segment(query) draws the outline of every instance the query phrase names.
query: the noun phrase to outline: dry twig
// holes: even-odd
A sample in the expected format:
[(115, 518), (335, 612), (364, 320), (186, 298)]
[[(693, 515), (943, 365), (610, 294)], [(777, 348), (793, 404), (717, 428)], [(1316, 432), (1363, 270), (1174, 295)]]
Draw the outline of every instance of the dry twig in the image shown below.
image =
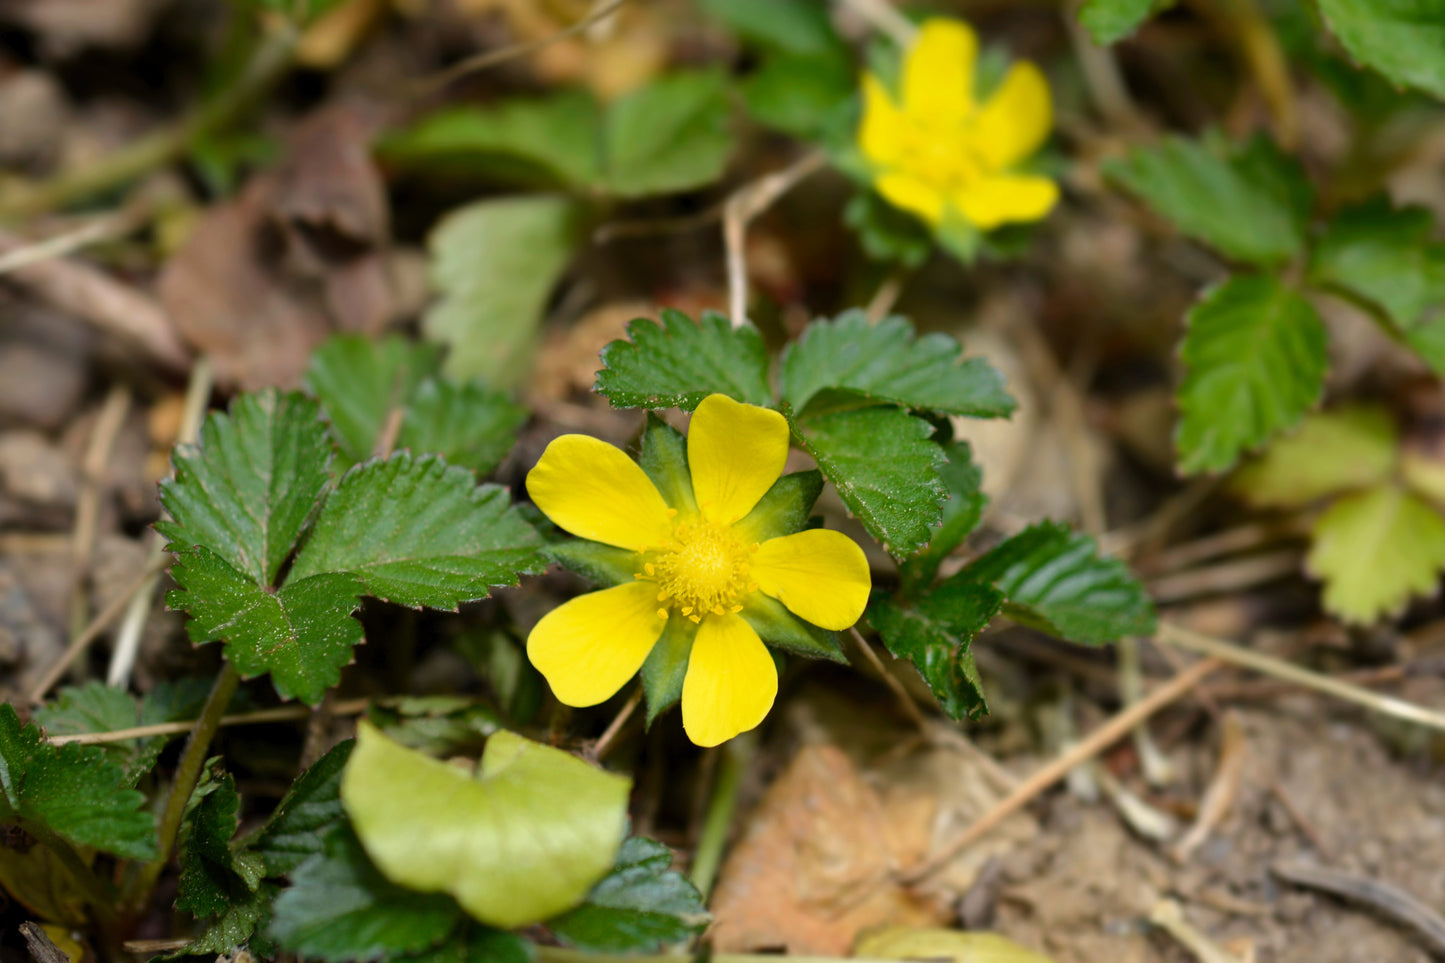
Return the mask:
[(1437, 958), (1445, 958), (1445, 919), (1409, 894), (1393, 886), (1374, 879), (1346, 872), (1298, 863), (1275, 863), (1270, 867), (1273, 874), (1298, 885), (1323, 891), (1367, 906), (1418, 934)]

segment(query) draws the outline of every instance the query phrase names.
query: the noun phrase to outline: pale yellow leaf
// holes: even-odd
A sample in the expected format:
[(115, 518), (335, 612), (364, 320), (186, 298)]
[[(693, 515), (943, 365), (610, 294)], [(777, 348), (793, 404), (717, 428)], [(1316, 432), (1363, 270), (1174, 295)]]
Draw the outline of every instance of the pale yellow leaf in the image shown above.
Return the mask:
[(1253, 505), (1264, 507), (1301, 507), (1330, 494), (1358, 489), (1384, 481), (1394, 467), (1398, 446), (1398, 429), (1389, 413), (1378, 407), (1352, 407), (1307, 415), (1295, 432), (1272, 443), (1264, 455), (1235, 472), (1231, 487)]
[(1432, 593), (1437, 586), (1440, 570), (1445, 567), (1445, 521), (1429, 503), (1392, 482), (1339, 498), (1316, 522), (1306, 567), (1325, 582), (1323, 601), (1325, 609), (1349, 622), (1367, 623), (1402, 609), (1411, 596)]
[(855, 948), (855, 956), (878, 959), (946, 961), (950, 963), (1053, 963), (1049, 957), (1026, 948), (999, 934), (984, 932), (967, 932), (938, 928), (889, 927), (860, 938)]

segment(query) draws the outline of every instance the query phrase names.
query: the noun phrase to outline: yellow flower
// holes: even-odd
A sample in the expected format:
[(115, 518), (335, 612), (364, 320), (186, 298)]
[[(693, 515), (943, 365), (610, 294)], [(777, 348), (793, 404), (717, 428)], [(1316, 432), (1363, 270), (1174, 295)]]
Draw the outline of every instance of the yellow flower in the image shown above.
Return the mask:
[(900, 106), (874, 74), (865, 75), (863, 85), (864, 109), (858, 136), (860, 149), (874, 168), (875, 187), (890, 203), (916, 214), (936, 228), (955, 214), (984, 232), (1009, 222), (1033, 221), (1044, 217), (1058, 201), (1058, 187), (1049, 178), (1010, 171), (1039, 147), (1051, 128), (1051, 103), (1047, 83), (1038, 68), (1030, 62), (1015, 63), (985, 103), (976, 102), (973, 91), (978, 42), (971, 28), (958, 20), (934, 19), (924, 22), (903, 63)]
[(670, 626), (693, 635), (681, 696), (684, 729), (695, 744), (712, 747), (760, 724), (773, 704), (779, 683), (774, 662), (753, 624), (765, 626), (778, 601), (797, 617), (826, 630), (846, 629), (862, 615), (872, 583), (862, 549), (840, 532), (816, 529), (769, 537), (773, 513), (755, 509), (781, 475), (789, 447), (789, 429), (781, 413), (714, 394), (698, 404), (685, 444), (690, 485), (671, 486), (671, 505), (644, 470), (620, 449), (587, 435), (565, 435), (551, 442), (527, 477), (527, 489), (534, 502), (555, 524), (574, 535), (620, 549), (633, 573), (631, 581), (575, 598), (545, 615), (528, 635), (527, 654), (563, 703), (577, 707), (599, 704), (612, 696), (641, 668), (650, 651)]

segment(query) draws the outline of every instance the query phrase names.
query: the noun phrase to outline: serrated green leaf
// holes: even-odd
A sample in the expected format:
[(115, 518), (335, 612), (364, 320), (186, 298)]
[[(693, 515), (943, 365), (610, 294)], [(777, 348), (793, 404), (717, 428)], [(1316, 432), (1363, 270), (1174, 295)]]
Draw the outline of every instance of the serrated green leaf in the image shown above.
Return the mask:
[(538, 326), (549, 294), (572, 254), (578, 223), (577, 202), (561, 196), (532, 195), (482, 200), (451, 211), (428, 236), (431, 281), (441, 298), (423, 316), (423, 329), (427, 338), (450, 348), (443, 369), (449, 376), (464, 381), (478, 376), (503, 389), (518, 383), (527, 373)]
[(1274, 441), (1261, 457), (1239, 469), (1229, 486), (1255, 506), (1299, 508), (1328, 495), (1385, 482), (1398, 461), (1398, 429), (1390, 413), (1379, 407), (1355, 406), (1329, 412), (1307, 414), (1297, 430)]
[[(59, 691), (53, 701), (36, 708), (32, 717), (50, 736), (123, 730), (142, 724), (140, 705), (124, 690), (108, 686), (96, 679), (79, 687), (67, 687)], [(104, 743), (97, 747), (123, 768), (122, 786), (132, 788), (140, 776), (151, 768), (168, 740), (164, 736)]]
[(1328, 358), (1326, 330), (1314, 309), (1305, 299), (1271, 276), (1236, 276), (1209, 290), (1188, 315), (1186, 336), (1179, 352), (1188, 370), (1177, 395), (1181, 418), (1174, 437), (1181, 472), (1222, 471), (1232, 466), (1243, 453), (1297, 422), (1322, 393)]
[(355, 335), (334, 335), (313, 352), (304, 379), (305, 387), (321, 402), (346, 466), (371, 457), (391, 410), (405, 408), (422, 380), (437, 372), (442, 352), (434, 345), (413, 344), (394, 334), (378, 341)]
[(462, 466), (485, 475), (496, 467), (515, 444), (517, 432), (527, 419), (527, 411), (504, 395), (490, 390), (477, 381), (458, 386), (450, 381), (429, 380), (421, 384), (412, 398), (398, 440), (398, 445), (417, 453), (439, 453), (448, 463)]
[(676, 309), (663, 309), (660, 323), (640, 318), (628, 324), (629, 341), (615, 340), (602, 349), (603, 370), (598, 372), (596, 389), (616, 407), (677, 407), (690, 410), (709, 394), (720, 393), (746, 403), (771, 407), (773, 398), (768, 382), (768, 352), (759, 334), (749, 323), (734, 330), (723, 315), (706, 311), (696, 323)]
[(1398, 613), (1412, 596), (1430, 594), (1437, 589), (1441, 572), (1445, 567), (1445, 521), (1428, 502), (1390, 482), (1340, 498), (1316, 520), (1312, 533), (1313, 542), (1305, 563), (1310, 573), (1324, 581), (1324, 608), (1348, 622), (1367, 624), (1387, 615)]
[(368, 721), (384, 731), (387, 737), (398, 744), (434, 757), (448, 757), (460, 755), (474, 755), (482, 750), (488, 737), (504, 727), (496, 711), (488, 705), (466, 697), (448, 696), (410, 696), (392, 698), (372, 705), (368, 713)]
[(970, 445), (964, 441), (954, 441), (942, 447), (947, 461), (939, 473), (947, 491), (947, 498), (942, 507), (942, 521), (925, 548), (917, 554), (903, 561), (900, 567), (906, 594), (913, 595), (926, 588), (936, 574), (942, 562), (977, 526), (988, 501), (982, 490), (982, 470), (972, 461)]
[(686, 619), (674, 618), (666, 621), (662, 634), (649, 652), (642, 666), (640, 677), (646, 703), (646, 723), (649, 727), (660, 714), (679, 703), (692, 647), (698, 626)]
[(1004, 593), (1007, 603), (1006, 613), (1016, 621), (1069, 640), (1095, 645), (1113, 642), (1124, 636), (1150, 634), (1156, 625), (1153, 605), (1142, 586), (1119, 560), (1100, 556), (1094, 539), (1057, 522), (1041, 522), (1012, 537), (968, 565), (957, 577), (991, 583)]
[(670, 871), (672, 853), (666, 846), (644, 837), (631, 837), (622, 845), (614, 870), (593, 888), (582, 905), (548, 922), (549, 930), (565, 944), (600, 953), (655, 953), (663, 947), (685, 941), (705, 927), (708, 917), (699, 891), (680, 874)]
[(940, 505), (947, 494), (938, 474), (945, 458), (939, 446), (929, 440), (933, 426), (896, 407), (875, 407), (817, 415), (797, 424), (804, 446), (826, 478), (833, 483), (848, 508), (896, 559), (906, 557), (928, 542), (941, 516)]
[(351, 830), (342, 826), (326, 836), (321, 853), (311, 856), (292, 873), (292, 886), (276, 899), (269, 934), (285, 949), (305, 957), (336, 963), (379, 960), (421, 951), (438, 945), (460, 926), (464, 917), (456, 902), (445, 895), (415, 892), (389, 882), (376, 868)]
[(158, 522), (156, 528), (170, 540), (172, 551), (201, 545), (259, 586), (271, 585), (330, 479), (331, 448), (318, 403), (299, 395), (269, 389), (237, 398), (229, 414), (211, 413), (202, 425), (199, 447), (180, 445), (174, 451), (175, 477), (162, 483), (160, 499), (173, 521)]
[(720, 68), (669, 73), (620, 97), (608, 108), (604, 123), (603, 138), (607, 190), (620, 197), (634, 197), (687, 190), (710, 184), (722, 175), (734, 145), (729, 126), (729, 107), (726, 75)]
[(533, 963), (536, 955), (533, 944), (519, 935), (498, 930), (475, 923), (469, 922), (460, 927), (436, 947), (400, 958), (407, 963)]
[(840, 403), (850, 406), (885, 403), (975, 417), (1003, 417), (1017, 406), (1004, 389), (1002, 376), (982, 358), (962, 359), (962, 347), (955, 339), (937, 332), (915, 338), (911, 324), (896, 315), (871, 324), (863, 310), (845, 312), (833, 320), (815, 320), (782, 355), (780, 375), (781, 397), (804, 419), (818, 406), (824, 392), (832, 397), (822, 404), (838, 403), (838, 392), (849, 396)]
[(357, 746), (343, 776), (341, 797), (360, 840), (383, 873), (399, 885), (427, 892), (448, 891), (477, 920), (503, 929), (532, 924), (573, 908), (611, 868), (623, 836), (631, 780), (594, 768), (564, 752), (501, 730), (489, 739), (476, 776), (397, 745), (364, 721), (359, 725)]
[(698, 0), (702, 9), (745, 39), (766, 47), (798, 54), (817, 53), (838, 44), (839, 40), (831, 25), (826, 4), (818, 0)]
[(244, 898), (231, 903), (222, 914), (207, 923), (202, 933), (180, 950), (159, 958), (171, 960), (187, 956), (232, 954), (236, 948), (245, 945), (255, 955), (263, 958), (273, 956), (268, 950), (270, 943), (269, 937), (263, 936), (273, 904), (281, 888), (273, 883), (263, 882)]
[(263, 858), (242, 848), (233, 849), (231, 842), (239, 825), (238, 812), (240, 802), (232, 775), (219, 772), (219, 760), (213, 760), (192, 793), (184, 813), (177, 843), (181, 873), (176, 908), (200, 918), (223, 914), (233, 904), (247, 902), (259, 886), (264, 871)]
[(1438, 0), (1319, 0), (1319, 10), (1331, 30), (1354, 59), (1377, 70), (1396, 85), (1415, 87), (1445, 100), (1445, 9)]
[(922, 597), (916, 604), (904, 606), (880, 596), (870, 604), (866, 618), (879, 633), (890, 653), (913, 663), (934, 694), (944, 712), (955, 720), (982, 717), (988, 710), (971, 649), (972, 641), (1000, 609), (1004, 594), (991, 585), (956, 575)]
[(306, 859), (321, 852), (323, 839), (329, 827), (339, 823), (344, 813), (339, 794), (342, 772), (354, 746), (354, 740), (347, 740), (335, 746), (296, 779), (266, 823), (250, 842), (250, 847), (264, 859), (266, 876), (282, 876), (290, 873)]
[(1301, 252), (1314, 193), (1298, 163), (1280, 152), (1269, 139), (1259, 136), (1241, 145), (1230, 145), (1215, 137), (1200, 141), (1171, 136), (1155, 146), (1137, 148), (1126, 157), (1105, 164), (1106, 173), (1148, 204), (1185, 234), (1212, 246), (1230, 258), (1262, 265), (1276, 265)]
[(493, 586), (516, 585), (521, 574), (538, 574), (545, 566), (536, 532), (511, 507), (507, 490), (493, 485), (476, 486), (472, 473), (433, 456), (414, 457), (403, 451), (384, 461), (367, 462), (350, 470), (327, 499), (302, 550), (298, 553), (284, 590), (312, 578), (345, 572), (367, 594), (399, 604), (455, 610), (461, 602), (487, 598)]
[(846, 48), (831, 47), (822, 52), (805, 54), (775, 53), (764, 57), (759, 67), (743, 80), (741, 88), (749, 113), (758, 123), (801, 138), (816, 141), (827, 136), (834, 117), (856, 94), (856, 77), (852, 59)]
[(13, 705), (0, 703), (0, 823), (14, 823), (40, 831), (48, 830), (67, 842), (134, 859), (153, 858), (156, 852), (154, 816), (141, 808), (145, 802), (143, 794), (123, 786), (125, 771), (98, 748), (74, 744), (55, 747), (43, 741), (38, 727), (32, 723), (22, 727)]
[(1078, 14), (1080, 22), (1090, 34), (1094, 42), (1102, 46), (1110, 45), (1129, 36), (1162, 5), (1158, 0), (1084, 0)]

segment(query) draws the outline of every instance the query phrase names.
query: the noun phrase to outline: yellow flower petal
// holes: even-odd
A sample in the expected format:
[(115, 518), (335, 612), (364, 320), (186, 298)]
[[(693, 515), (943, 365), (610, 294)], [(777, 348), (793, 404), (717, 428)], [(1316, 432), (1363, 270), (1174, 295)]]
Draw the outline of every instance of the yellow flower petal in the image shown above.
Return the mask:
[(972, 28), (960, 21), (938, 18), (925, 21), (905, 58), (902, 77), (902, 100), (904, 113), (910, 118), (934, 128), (950, 128), (961, 124), (974, 112), (973, 83), (978, 43)]
[(953, 199), (954, 204), (967, 220), (982, 230), (990, 230), (1004, 223), (1038, 220), (1047, 215), (1059, 199), (1059, 189), (1053, 181), (1044, 177), (1029, 175), (1000, 175), (975, 182)]
[(793, 613), (809, 622), (829, 630), (842, 630), (854, 624), (865, 610), (871, 585), (870, 571), (862, 549), (847, 536), (831, 530), (813, 529), (769, 540), (761, 545), (753, 560), (751, 575), (763, 593), (779, 600)]
[(932, 225), (937, 225), (942, 219), (946, 197), (940, 190), (922, 180), (907, 174), (891, 173), (878, 177), (874, 185), (882, 196), (895, 206), (917, 214)]
[(527, 477), (527, 492), (540, 509), (558, 526), (579, 537), (637, 551), (645, 545), (659, 545), (671, 539), (672, 523), (664, 500), (643, 470), (625, 452), (596, 438), (580, 435), (564, 435), (551, 442)]
[(778, 684), (776, 668), (770, 655), (755, 631), (737, 615), (707, 616), (699, 627), (692, 648), (681, 699), (684, 729), (692, 742), (703, 747), (715, 746), (761, 723), (775, 700)]
[(527, 657), (546, 679), (560, 702), (575, 707), (596, 705), (610, 698), (638, 671), (666, 625), (658, 615), (655, 582), (638, 581), (579, 596), (550, 611), (534, 626), (527, 640)]
[(773, 410), (737, 402), (722, 394), (712, 394), (699, 404), (691, 422), (687, 439), (689, 465), (697, 502), (705, 518), (727, 526), (746, 515), (781, 475), (786, 460), (789, 442), (789, 430), (784, 416)]
[(1052, 126), (1052, 114), (1050, 92), (1043, 74), (1033, 63), (1019, 62), (1011, 67), (999, 87), (978, 112), (975, 129), (977, 149), (989, 163), (993, 170), (1003, 170), (1032, 154), (1045, 140)]
[(863, 114), (858, 136), (860, 151), (872, 162), (886, 166), (892, 165), (902, 156), (908, 132), (908, 122), (878, 78), (870, 74), (865, 74), (863, 80)]

